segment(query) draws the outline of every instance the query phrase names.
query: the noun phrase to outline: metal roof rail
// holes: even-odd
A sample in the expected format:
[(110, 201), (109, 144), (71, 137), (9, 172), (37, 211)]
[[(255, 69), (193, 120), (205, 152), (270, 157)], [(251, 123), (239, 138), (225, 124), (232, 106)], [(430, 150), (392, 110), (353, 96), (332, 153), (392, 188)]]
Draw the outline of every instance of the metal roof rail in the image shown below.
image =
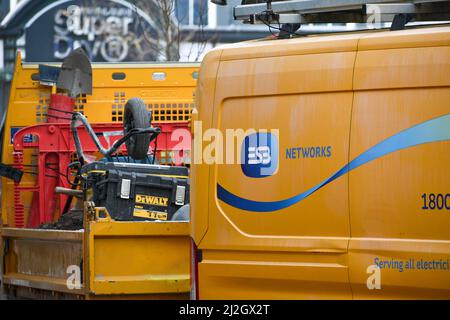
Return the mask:
[(294, 24), (317, 23), (376, 23), (393, 22), (392, 28), (397, 29), (403, 28), (405, 24), (411, 21), (450, 21), (450, 0), (371, 0), (367, 1), (361, 0), (341, 0), (337, 1), (329, 0), (284, 0), (279, 1), (265, 0), (244, 0), (241, 5), (234, 7), (234, 16), (236, 20), (240, 20), (246, 23), (254, 24), (258, 23), (269, 24)]

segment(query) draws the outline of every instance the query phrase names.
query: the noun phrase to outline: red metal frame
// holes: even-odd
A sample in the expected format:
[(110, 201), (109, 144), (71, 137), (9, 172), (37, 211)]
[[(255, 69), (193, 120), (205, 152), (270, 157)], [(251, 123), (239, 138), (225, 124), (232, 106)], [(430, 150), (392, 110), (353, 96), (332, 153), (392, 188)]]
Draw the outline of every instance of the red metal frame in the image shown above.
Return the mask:
[[(35, 227), (41, 224), (54, 221), (57, 217), (53, 216), (59, 201), (59, 212), (62, 213), (67, 196), (55, 194), (55, 186), (70, 188), (70, 185), (64, 176), (58, 173), (66, 173), (67, 168), (71, 162), (71, 157), (76, 151), (69, 123), (46, 123), (24, 128), (16, 133), (13, 140), (14, 154), (14, 167), (22, 170), (24, 169), (23, 156), (24, 149), (33, 148), (38, 151), (36, 184), (32, 186), (26, 186), (16, 183), (14, 187), (14, 198), (15, 226), (19, 228), (25, 227), (25, 210), (21, 198), (21, 192), (33, 192), (33, 199), (27, 227)], [(188, 121), (178, 123), (155, 123), (154, 127), (161, 127), (161, 133), (157, 139), (157, 148), (156, 159), (160, 159), (160, 152), (165, 151), (173, 151), (182, 153), (191, 150), (191, 137)], [(92, 125), (93, 130), (97, 133), (103, 146), (109, 146), (121, 137), (119, 136), (111, 137), (108, 142), (102, 133), (123, 131), (123, 125), (119, 123), (102, 123)], [(86, 130), (80, 126), (78, 132), (85, 154), (99, 155), (98, 150)], [(184, 130), (182, 135), (189, 137), (183, 144), (178, 141), (172, 141), (172, 133), (178, 129)], [(123, 145), (119, 151), (126, 156), (126, 150)], [(175, 165), (181, 164), (181, 160), (175, 159)], [(152, 151), (154, 147), (154, 141), (151, 146)]]

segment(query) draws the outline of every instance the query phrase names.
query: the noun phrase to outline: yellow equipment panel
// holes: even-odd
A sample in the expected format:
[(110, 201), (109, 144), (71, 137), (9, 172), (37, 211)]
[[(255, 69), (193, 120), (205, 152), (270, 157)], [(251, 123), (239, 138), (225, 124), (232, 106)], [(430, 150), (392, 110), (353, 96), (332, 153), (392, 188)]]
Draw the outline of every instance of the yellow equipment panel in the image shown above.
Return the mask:
[(116, 222), (109, 219), (94, 219), (87, 224), (85, 233), (86, 249), (85, 256), (86, 266), (85, 273), (89, 279), (88, 292), (90, 296), (125, 296), (150, 294), (149, 298), (181, 298), (188, 299), (190, 294), (190, 256), (191, 241), (188, 236), (189, 222)]

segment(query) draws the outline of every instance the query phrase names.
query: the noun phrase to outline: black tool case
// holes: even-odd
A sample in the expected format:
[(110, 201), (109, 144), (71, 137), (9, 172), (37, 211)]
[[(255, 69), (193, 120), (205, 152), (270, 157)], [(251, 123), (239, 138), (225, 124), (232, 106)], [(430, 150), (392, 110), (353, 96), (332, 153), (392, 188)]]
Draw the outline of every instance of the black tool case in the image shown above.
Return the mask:
[(81, 172), (83, 179), (83, 188), (85, 192), (85, 199), (94, 202), (96, 207), (106, 207), (112, 219), (119, 221), (152, 221), (157, 220), (166, 221), (170, 220), (175, 212), (184, 205), (189, 203), (189, 189), (188, 168), (180, 167), (127, 163), (103, 162), (95, 162), (84, 166)]

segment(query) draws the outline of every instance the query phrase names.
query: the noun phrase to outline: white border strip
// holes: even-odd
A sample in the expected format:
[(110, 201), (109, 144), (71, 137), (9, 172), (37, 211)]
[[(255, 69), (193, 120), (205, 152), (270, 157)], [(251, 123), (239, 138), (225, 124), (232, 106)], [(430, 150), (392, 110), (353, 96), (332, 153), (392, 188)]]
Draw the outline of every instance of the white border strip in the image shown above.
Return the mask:
[[(139, 8), (124, 0), (108, 0), (110, 1), (121, 5), (128, 8), (134, 12), (136, 12), (148, 23), (154, 28), (155, 28), (155, 26), (153, 22), (147, 14)], [(29, 28), (35, 21), (48, 11), (59, 5), (73, 0), (59, 0), (49, 5), (42, 9), (27, 22), (25, 26), (25, 29)], [(30, 2), (28, 1), (23, 1), (26, 2)], [(22, 2), (18, 5), (22, 4)]]
[(0, 26), (3, 27), (9, 23), (14, 17), (19, 12), (29, 3), (32, 1), (30, 0), (22, 0), (15, 8), (15, 9), (9, 12), (5, 17), (1, 23)]

